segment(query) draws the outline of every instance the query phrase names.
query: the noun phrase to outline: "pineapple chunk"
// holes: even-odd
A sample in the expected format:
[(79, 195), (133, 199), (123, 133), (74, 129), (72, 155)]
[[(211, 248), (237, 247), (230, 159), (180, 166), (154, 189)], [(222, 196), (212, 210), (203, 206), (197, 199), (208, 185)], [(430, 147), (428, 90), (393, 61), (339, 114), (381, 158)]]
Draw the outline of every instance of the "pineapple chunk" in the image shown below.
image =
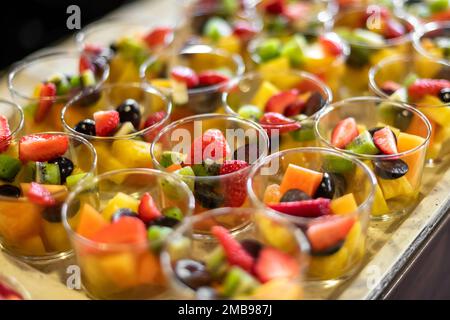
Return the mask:
[(218, 41), (216, 45), (217, 48), (224, 50), (230, 53), (234, 53), (236, 54), (240, 53), (241, 47), (239, 38), (233, 35), (222, 37), (218, 40)]
[(270, 76), (274, 73), (286, 72), (290, 70), (290, 63), (288, 58), (286, 57), (279, 57), (281, 58), (274, 59), (264, 63), (259, 66), (259, 70), (265, 79), (270, 78)]
[(111, 199), (109, 201), (105, 207), (102, 211), (102, 215), (107, 221), (111, 221), (111, 218), (114, 213), (119, 209), (123, 208), (127, 208), (135, 212), (138, 212), (138, 209), (140, 201), (128, 195), (121, 192), (119, 192)]
[(260, 86), (258, 90), (253, 98), (251, 102), (251, 104), (256, 106), (260, 108), (262, 112), (263, 111), (264, 111), (267, 101), (274, 95), (278, 93), (279, 93), (279, 89), (272, 84), (272, 83), (265, 81), (260, 85)]
[(443, 104), (439, 98), (433, 96), (427, 95), (423, 99), (416, 104), (419, 106), (424, 106), (418, 109), (423, 112), (426, 116), (437, 123), (442, 126), (447, 126), (450, 122), (450, 107), (435, 107)]
[(150, 155), (150, 144), (146, 142), (135, 140), (115, 140), (112, 145), (112, 155), (120, 162), (124, 165), (129, 168), (152, 168), (152, 163)]
[(389, 213), (389, 208), (383, 195), (383, 193), (380, 187), (380, 185), (376, 185), (375, 193), (371, 214), (374, 216), (381, 216)]
[(383, 192), (384, 198), (387, 200), (401, 196), (410, 197), (414, 195), (414, 190), (406, 176), (397, 179), (389, 180), (378, 178), (379, 183)]

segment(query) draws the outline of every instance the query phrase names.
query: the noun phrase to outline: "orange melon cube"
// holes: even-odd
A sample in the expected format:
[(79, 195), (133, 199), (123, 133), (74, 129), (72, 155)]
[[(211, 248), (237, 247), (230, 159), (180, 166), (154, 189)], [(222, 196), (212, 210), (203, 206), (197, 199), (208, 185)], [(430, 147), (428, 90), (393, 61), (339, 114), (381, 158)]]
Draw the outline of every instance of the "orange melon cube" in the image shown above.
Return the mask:
[(358, 206), (354, 196), (352, 192), (341, 197), (332, 200), (330, 204), (331, 209), (334, 214), (339, 215), (348, 214), (356, 212), (358, 208)]
[(323, 173), (312, 170), (298, 166), (290, 163), (283, 177), (282, 182), (280, 186), (280, 191), (282, 195), (287, 191), (291, 189), (298, 189), (306, 193), (312, 197), (315, 193), (323, 178)]
[[(68, 194), (68, 190), (66, 186), (62, 185), (53, 185), (43, 184), (43, 185), (54, 197), (57, 202), (64, 202)], [(28, 194), (29, 188), (30, 190), (31, 184), (29, 183), (20, 183), (20, 185), (23, 194)]]
[(42, 207), (27, 201), (26, 199), (20, 199), (23, 201), (0, 201), (0, 236), (6, 240), (6, 242), (15, 243), (20, 242), (23, 238), (38, 235), (40, 231), (41, 221), (41, 214), (44, 208)]
[[(424, 164), (426, 153), (422, 150), (418, 150), (408, 155), (401, 158), (408, 164), (409, 168), (408, 172), (406, 176), (413, 187), (418, 183), (421, 175), (422, 168)], [(402, 132), (398, 135), (397, 141), (398, 151), (403, 152), (411, 150), (423, 144), (425, 139), (419, 136)]]
[(108, 223), (99, 212), (90, 205), (85, 202), (78, 213), (80, 217), (79, 223), (76, 230), (79, 235), (88, 238), (90, 238), (100, 230), (108, 224)]

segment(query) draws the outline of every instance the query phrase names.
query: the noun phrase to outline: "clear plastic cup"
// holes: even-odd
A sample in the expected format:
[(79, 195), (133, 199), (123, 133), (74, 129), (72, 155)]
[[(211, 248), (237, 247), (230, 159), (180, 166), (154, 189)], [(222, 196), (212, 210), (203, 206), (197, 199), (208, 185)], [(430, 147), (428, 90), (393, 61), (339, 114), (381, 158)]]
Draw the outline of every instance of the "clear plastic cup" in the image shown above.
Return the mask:
[[(23, 127), (24, 121), (24, 117), (23, 110), (15, 103), (6, 100), (0, 99), (0, 116), (4, 116), (7, 120), (10, 132), (10, 135), (0, 142), (0, 144), (4, 141), (9, 141), (15, 137), (19, 135)], [(1, 149), (1, 144), (0, 148)]]
[[(448, 43), (448, 39), (450, 36), (450, 21), (442, 22), (432, 22), (425, 25), (415, 33), (413, 38), (414, 42), (414, 48), (419, 54), (424, 56), (429, 59), (436, 59), (444, 61), (442, 62), (450, 63), (450, 51)], [(420, 60), (420, 56), (416, 58)]]

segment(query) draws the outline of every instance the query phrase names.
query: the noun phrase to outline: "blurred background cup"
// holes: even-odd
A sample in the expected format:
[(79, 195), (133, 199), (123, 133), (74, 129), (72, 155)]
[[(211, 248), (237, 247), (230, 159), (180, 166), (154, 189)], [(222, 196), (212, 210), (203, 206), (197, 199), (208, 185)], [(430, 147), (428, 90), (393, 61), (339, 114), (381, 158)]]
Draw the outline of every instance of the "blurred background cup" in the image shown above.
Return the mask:
[[(425, 25), (417, 31), (414, 35), (414, 47), (418, 54), (424, 56), (429, 59), (434, 59), (441, 60), (446, 63), (450, 65), (450, 47), (449, 43), (450, 33), (450, 21), (444, 22), (432, 22)], [(420, 59), (419, 55), (416, 59)]]

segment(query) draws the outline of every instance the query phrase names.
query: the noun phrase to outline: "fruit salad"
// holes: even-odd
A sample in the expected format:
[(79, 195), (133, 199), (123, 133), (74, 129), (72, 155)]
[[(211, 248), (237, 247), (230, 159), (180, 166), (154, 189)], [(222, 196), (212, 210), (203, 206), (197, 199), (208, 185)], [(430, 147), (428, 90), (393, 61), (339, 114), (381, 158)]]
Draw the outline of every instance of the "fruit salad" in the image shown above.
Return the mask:
[(252, 121), (257, 122), (264, 128), (271, 137), (272, 150), (278, 147), (282, 150), (302, 146), (315, 145), (314, 124), (313, 120), (317, 113), (331, 101), (332, 97), (330, 89), (314, 76), (305, 72), (293, 71), (279, 72), (263, 72), (249, 73), (231, 83), (223, 98), (227, 113)]
[[(52, 52), (39, 55), (19, 63), (11, 72), (8, 77), (8, 84), (10, 92), (15, 102), (23, 108), (25, 117), (24, 133), (34, 133), (51, 130), (62, 131), (61, 116), (61, 111), (65, 103), (81, 92), (85, 92), (102, 84), (107, 78), (109, 74), (109, 68), (103, 59), (92, 61), (88, 56), (75, 52)], [(85, 101), (81, 101), (77, 108), (82, 108)], [(91, 104), (96, 101), (87, 101)], [(95, 96), (90, 98), (95, 100)]]
[(225, 208), (210, 211), (185, 221), (168, 239), (161, 258), (164, 269), (177, 297), (187, 299), (211, 300), (218, 299), (271, 299), (296, 300), (303, 298), (302, 275), (307, 263), (307, 242), (302, 233), (295, 234), (298, 230), (286, 221), (269, 215), (262, 210)]
[(4, 100), (0, 99), (0, 152), (5, 151), (8, 147), (12, 139), (21, 132), (23, 125), (24, 121), (24, 117), (22, 109), (16, 104), (9, 101)]
[(306, 71), (315, 75), (332, 88), (334, 94), (338, 94), (341, 79), (345, 71), (345, 61), (349, 52), (348, 47), (337, 34), (329, 32), (318, 36), (295, 34), (286, 35), (281, 37), (267, 37), (261, 36), (252, 41), (249, 46), (250, 55), (258, 70), (264, 73), (287, 71), (293, 69)]
[(347, 97), (360, 95), (368, 90), (368, 84), (367, 75), (370, 67), (377, 63), (385, 57), (405, 53), (411, 48), (411, 34), (414, 30), (415, 22), (413, 17), (396, 14), (381, 6), (369, 6), (367, 7), (360, 7), (345, 11), (339, 14), (336, 18), (334, 24), (334, 31), (347, 41), (350, 46), (350, 54), (346, 61), (346, 72), (341, 85), (341, 93), (342, 97)]
[(4, 276), (5, 275), (0, 274), (0, 301), (5, 300), (22, 300), (30, 298), (28, 294), (13, 278)]
[[(106, 60), (110, 68), (110, 73), (109, 82), (116, 83), (139, 82), (139, 68), (142, 63), (151, 56), (164, 50), (168, 50), (169, 46), (173, 44), (175, 31), (173, 24), (169, 22), (163, 23), (160, 17), (147, 17), (144, 19), (111, 19), (89, 25), (78, 34), (76, 38), (80, 50), (87, 54), (95, 61), (99, 59)], [(153, 21), (159, 21), (161, 22), (157, 24)]]
[(144, 299), (154, 297), (165, 291), (165, 279), (162, 273), (158, 256), (165, 238), (172, 232), (173, 227), (191, 213), (194, 204), (192, 194), (184, 183), (170, 175), (150, 169), (125, 169), (106, 173), (88, 181), (80, 186), (75, 193), (70, 195), (63, 209), (64, 224), (70, 236), (81, 268), (83, 285), (91, 296), (101, 299)]
[[(325, 146), (340, 150), (365, 162), (373, 171), (378, 181), (374, 203), (372, 210), (372, 217), (380, 219), (386, 219), (391, 217), (395, 214), (405, 213), (415, 205), (419, 193), (426, 153), (430, 137), (430, 124), (422, 113), (414, 108), (403, 104), (372, 97), (351, 98), (334, 104), (319, 116), (316, 126), (316, 133)], [(343, 160), (334, 164), (344, 173), (348, 167)]]
[[(156, 168), (180, 175), (193, 192), (196, 202), (195, 214), (205, 210), (226, 207), (235, 207), (248, 206), (247, 200), (246, 183), (247, 177), (252, 165), (268, 153), (268, 139), (266, 134), (260, 126), (249, 121), (229, 116), (216, 114), (210, 114), (186, 118), (171, 124), (162, 130), (156, 138), (152, 146), (151, 154)], [(177, 139), (182, 138), (181, 142)]]
[[(368, 219), (373, 198), (376, 180), (369, 168), (359, 161), (332, 150), (320, 148), (296, 148), (273, 154), (262, 161), (252, 172), (250, 177), (249, 194), (254, 205), (265, 207), (288, 219), (305, 232), (311, 247), (311, 258), (307, 279), (314, 281), (338, 281), (346, 278), (356, 271), (365, 254), (365, 245)], [(347, 171), (342, 170), (346, 166)]]
[(432, 129), (427, 156), (430, 165), (442, 161), (443, 157), (450, 154), (450, 149), (447, 143), (450, 139), (450, 66), (445, 62), (420, 56), (409, 57), (403, 56), (385, 59), (372, 69), (369, 75), (370, 79), (370, 86), (376, 95), (415, 106), (419, 110), (425, 114), (429, 121)]
[(0, 234), (1, 244), (4, 249), (14, 255), (28, 262), (49, 261), (66, 256), (71, 247), (63, 226), (61, 222), (60, 209), (69, 192), (82, 180), (95, 173), (96, 163), (96, 154), (92, 146), (84, 139), (69, 134), (59, 133), (44, 133), (23, 136), (3, 143), (0, 153)]
[(205, 45), (193, 45), (185, 48), (177, 55), (170, 55), (162, 54), (148, 60), (141, 68), (141, 76), (143, 80), (158, 88), (162, 91), (171, 96), (174, 105), (174, 109), (171, 116), (171, 120), (177, 120), (192, 115), (216, 112), (221, 109), (221, 94), (228, 83), (230, 79), (243, 74), (245, 68), (242, 59), (239, 55), (231, 54), (213, 48)]
[[(64, 107), (62, 114), (65, 130), (89, 140), (94, 146), (98, 155), (98, 169), (100, 173), (127, 168), (152, 168), (152, 162), (150, 155), (150, 145), (157, 133), (168, 121), (171, 110), (171, 104), (164, 95), (154, 88), (144, 84), (111, 84), (88, 92), (84, 95), (80, 95)], [(81, 110), (77, 105), (91, 95), (97, 96), (97, 103), (87, 104)]]
[[(416, 59), (420, 59), (420, 55), (433, 59), (439, 59), (445, 62), (450, 63), (450, 21), (445, 22), (438, 22), (430, 23), (426, 24), (420, 32), (416, 32), (414, 36), (414, 46), (419, 55)], [(426, 64), (426, 60), (422, 63)]]
[(446, 21), (450, 20), (450, 2), (447, 0), (404, 0), (403, 5), (404, 9), (410, 13), (418, 17), (422, 21), (428, 22), (435, 21)]

